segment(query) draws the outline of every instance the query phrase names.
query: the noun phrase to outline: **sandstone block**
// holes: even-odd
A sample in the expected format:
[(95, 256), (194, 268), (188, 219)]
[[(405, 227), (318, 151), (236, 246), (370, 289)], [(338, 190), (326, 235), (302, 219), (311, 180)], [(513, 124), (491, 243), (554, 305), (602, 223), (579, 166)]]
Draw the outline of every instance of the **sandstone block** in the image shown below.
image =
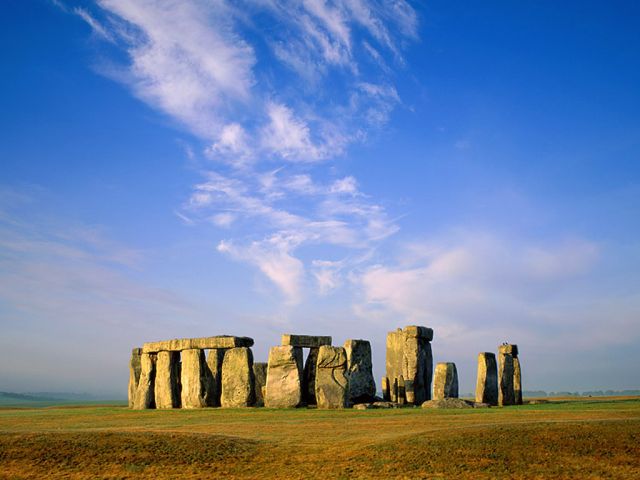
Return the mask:
[(515, 357), (519, 356), (518, 355), (518, 346), (514, 344), (503, 344), (499, 346), (499, 354), (510, 354)]
[(349, 389), (348, 379), (346, 375), (347, 365), (347, 358), (345, 349), (341, 347), (323, 346), (319, 348), (316, 375), (316, 380), (315, 391), (318, 408), (344, 408), (348, 405)]
[(210, 349), (244, 347), (251, 347), (254, 343), (253, 339), (248, 337), (224, 336), (214, 336), (212, 337), (188, 338), (154, 342), (148, 342), (143, 345), (143, 353), (153, 353), (161, 351), (178, 351), (194, 349)]
[(267, 369), (268, 364), (265, 362), (254, 362), (253, 365), (254, 380), (255, 396), (255, 407), (264, 407), (264, 394), (263, 390), (266, 385)]
[(366, 340), (347, 340), (344, 345), (347, 358), (347, 375), (349, 383), (349, 400), (351, 404), (371, 402), (375, 400), (376, 387), (372, 370), (372, 355), (370, 342)]
[(219, 349), (210, 349), (207, 356), (207, 364), (211, 377), (211, 389), (210, 393), (211, 401), (211, 405), (216, 407), (221, 405), (222, 377), (222, 369), (224, 357), (228, 349), (219, 348)]
[(301, 403), (302, 397), (302, 367), (303, 357), (301, 347), (285, 346), (275, 346), (270, 349), (268, 363), (265, 393), (265, 406), (271, 408), (289, 408), (296, 407)]
[(222, 380), (221, 403), (222, 407), (247, 407), (253, 405), (255, 397), (254, 388), (253, 365), (253, 358), (252, 351), (246, 347), (231, 348), (225, 353), (222, 368)]
[(154, 391), (156, 408), (161, 409), (180, 408), (180, 352), (173, 352), (163, 351), (157, 353), (155, 385)]
[(402, 329), (403, 333), (408, 337), (418, 337), (423, 338), (430, 342), (433, 340), (433, 329), (427, 327), (421, 326), (407, 326)]
[(141, 368), (139, 381), (135, 396), (133, 408), (136, 409), (146, 409), (155, 408), (155, 401), (154, 390), (156, 371), (156, 355), (142, 353), (140, 356), (140, 362)]
[(498, 379), (496, 358), (494, 354), (489, 352), (478, 353), (478, 362), (477, 379), (475, 401), (478, 403), (486, 403), (490, 405), (498, 405)]
[(181, 351), (181, 402), (182, 408), (201, 408), (214, 405), (213, 397), (212, 393), (214, 389), (212, 376), (206, 361), (204, 350), (198, 349), (189, 349)]
[(315, 390), (315, 381), (317, 361), (319, 348), (310, 348), (304, 367), (303, 375), (302, 398), (302, 403), (309, 405), (316, 405)]
[(283, 346), (290, 346), (308, 348), (318, 348), (324, 345), (331, 345), (332, 340), (332, 336), (311, 336), (305, 335), (283, 334), (281, 338), (281, 342)]
[(128, 404), (129, 408), (133, 408), (135, 399), (135, 396), (139, 381), (141, 369), (140, 360), (140, 356), (142, 352), (142, 348), (134, 348), (131, 355), (129, 367), (130, 375), (128, 389)]
[(514, 377), (514, 360), (512, 354), (499, 353), (498, 379), (499, 383), (498, 388), (498, 404), (502, 406), (511, 405), (515, 404), (514, 383), (513, 385)]
[(433, 400), (439, 400), (447, 398), (458, 398), (458, 378), (455, 363), (438, 363), (435, 370)]
[(383, 400), (388, 402), (391, 398), (391, 390), (388, 377), (384, 376), (382, 378), (382, 387)]
[(514, 355), (513, 361), (514, 375), (513, 379), (514, 389), (514, 403), (517, 405), (523, 405), (522, 390), (522, 385), (521, 370), (520, 361), (518, 357)]

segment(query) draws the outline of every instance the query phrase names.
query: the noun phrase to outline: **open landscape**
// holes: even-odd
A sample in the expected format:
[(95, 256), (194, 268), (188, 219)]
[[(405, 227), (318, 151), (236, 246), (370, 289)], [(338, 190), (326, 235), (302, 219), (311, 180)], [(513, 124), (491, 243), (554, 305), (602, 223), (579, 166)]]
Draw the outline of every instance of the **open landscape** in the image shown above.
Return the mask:
[(395, 478), (430, 479), (459, 478), (478, 479), (501, 478), (640, 478), (640, 399), (631, 397), (594, 399), (554, 399), (546, 403), (500, 408), (456, 410), (429, 410), (417, 408), (324, 411), (312, 409), (243, 409), (155, 410), (135, 411), (119, 406), (70, 406), (39, 408), (5, 408), (0, 410), (0, 478), (204, 478)]

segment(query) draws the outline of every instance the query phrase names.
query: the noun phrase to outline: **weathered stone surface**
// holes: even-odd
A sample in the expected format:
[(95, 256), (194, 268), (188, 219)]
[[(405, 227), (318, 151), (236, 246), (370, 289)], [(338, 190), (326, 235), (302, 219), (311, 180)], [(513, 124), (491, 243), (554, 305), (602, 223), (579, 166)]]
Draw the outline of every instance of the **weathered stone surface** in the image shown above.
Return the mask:
[(320, 347), (318, 354), (315, 391), (317, 404), (318, 408), (332, 409), (333, 408), (344, 408), (348, 405), (349, 391), (349, 386), (346, 374), (347, 366), (347, 358), (345, 349), (342, 347), (325, 346)]
[(319, 348), (310, 348), (304, 367), (303, 375), (302, 398), (302, 403), (309, 405), (316, 405), (315, 390), (315, 381), (318, 352)]
[(129, 368), (130, 374), (128, 389), (128, 404), (129, 408), (133, 408), (134, 404), (135, 396), (139, 381), (141, 369), (140, 360), (140, 356), (142, 352), (142, 348), (134, 348), (131, 355)]
[(303, 357), (301, 347), (285, 346), (275, 346), (270, 349), (268, 362), (266, 386), (264, 399), (266, 407), (273, 408), (287, 408), (296, 407), (301, 403), (302, 397), (302, 367)]
[(383, 400), (386, 401), (390, 401), (391, 397), (391, 390), (388, 377), (384, 376), (382, 378), (382, 387), (381, 385), (383, 396)]
[(513, 358), (514, 378), (513, 376), (514, 390), (514, 403), (517, 405), (523, 405), (522, 390), (522, 386), (521, 369), (519, 357), (515, 356)]
[(435, 374), (433, 394), (433, 400), (440, 400), (446, 398), (458, 398), (458, 378), (455, 363), (446, 362), (448, 363), (438, 363), (436, 367)]
[(502, 406), (513, 405), (515, 401), (513, 379), (514, 381), (514, 367), (513, 356), (508, 353), (502, 353), (502, 348), (499, 355), (498, 378), (499, 383), (498, 388), (498, 404)]
[[(418, 405), (431, 397), (431, 386), (433, 378), (433, 362), (430, 341), (433, 337), (433, 330), (427, 327), (415, 326), (409, 326), (402, 329), (398, 329), (387, 334), (386, 366), (386, 376), (389, 382), (390, 390), (389, 398), (393, 401), (401, 402), (400, 395), (410, 403)], [(398, 391), (395, 387), (396, 381), (402, 376), (404, 380), (404, 390)]]
[(154, 389), (156, 370), (156, 355), (142, 353), (140, 356), (140, 364), (141, 368), (139, 380), (135, 396), (133, 408), (136, 409), (146, 409), (155, 408), (155, 402)]
[(518, 346), (514, 344), (506, 344), (506, 343), (499, 346), (499, 354), (510, 354), (515, 357), (518, 356)]
[(255, 397), (255, 401), (254, 405), (257, 407), (264, 407), (264, 395), (263, 390), (266, 385), (267, 369), (268, 364), (265, 362), (254, 362), (253, 365), (254, 383)]
[(207, 364), (211, 376), (211, 380), (210, 384), (211, 388), (209, 395), (211, 399), (211, 405), (216, 407), (221, 405), (222, 377), (222, 367), (225, 354), (229, 349), (210, 349), (207, 356)]
[(332, 336), (311, 336), (305, 335), (283, 334), (281, 338), (281, 342), (283, 346), (290, 346), (308, 348), (318, 348), (324, 345), (331, 345), (332, 340)]
[(459, 398), (444, 398), (440, 399), (434, 399), (429, 401), (425, 401), (422, 405), (422, 408), (429, 409), (455, 409), (476, 408), (474, 402), (467, 401)]
[(173, 352), (163, 351), (157, 353), (156, 369), (155, 386), (154, 391), (156, 408), (161, 409), (180, 408), (180, 352)]
[(364, 340), (347, 340), (344, 345), (347, 358), (347, 375), (349, 383), (349, 400), (351, 404), (371, 402), (375, 399), (376, 387), (372, 370), (372, 358), (370, 341)]
[(478, 354), (478, 362), (477, 379), (475, 400), (479, 403), (486, 403), (492, 405), (498, 405), (498, 382), (496, 358), (494, 354), (489, 352), (483, 352)]
[(214, 389), (212, 376), (206, 361), (204, 350), (198, 349), (188, 349), (181, 352), (181, 402), (182, 408), (201, 408), (214, 405), (212, 393)]
[(252, 338), (247, 337), (225, 336), (215, 336), (211, 337), (188, 338), (154, 342), (148, 342), (143, 345), (143, 353), (153, 353), (161, 351), (179, 351), (193, 349), (213, 349), (224, 348), (247, 347), (253, 346), (254, 342)]
[(239, 347), (228, 350), (225, 354), (222, 369), (222, 380), (221, 403), (221, 407), (247, 407), (253, 405), (255, 397), (254, 391), (253, 358), (252, 351), (246, 347)]

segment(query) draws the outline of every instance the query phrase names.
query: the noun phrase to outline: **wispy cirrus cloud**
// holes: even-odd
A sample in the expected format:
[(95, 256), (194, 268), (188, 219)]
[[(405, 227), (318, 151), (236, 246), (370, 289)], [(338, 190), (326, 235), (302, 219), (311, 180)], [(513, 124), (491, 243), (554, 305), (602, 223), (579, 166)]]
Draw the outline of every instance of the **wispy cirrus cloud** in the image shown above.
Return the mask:
[[(138, 98), (167, 115), (196, 136), (201, 147), (190, 150), (192, 158), (201, 158), (204, 181), (193, 186), (193, 193), (178, 214), (188, 223), (210, 222), (231, 236), (218, 244), (218, 251), (255, 266), (278, 287), (290, 304), (301, 301), (307, 281), (315, 279), (318, 292), (325, 293), (342, 284), (341, 276), (349, 270), (347, 258), (365, 258), (362, 254), (399, 229), (380, 203), (361, 193), (356, 179), (348, 175), (325, 180), (332, 175), (323, 164), (344, 155), (351, 144), (365, 140), (371, 130), (384, 126), (394, 108), (401, 103), (389, 65), (403, 66), (403, 45), (417, 38), (417, 15), (405, 0), (389, 2), (357, 0), (326, 1), (246, 0), (241, 2), (189, 0), (178, 2), (166, 0), (97, 0), (98, 8), (78, 13), (98, 35), (118, 45), (127, 55), (130, 63), (102, 68), (110, 77), (125, 83)], [(324, 245), (336, 248), (322, 257), (299, 254), (303, 248)]]

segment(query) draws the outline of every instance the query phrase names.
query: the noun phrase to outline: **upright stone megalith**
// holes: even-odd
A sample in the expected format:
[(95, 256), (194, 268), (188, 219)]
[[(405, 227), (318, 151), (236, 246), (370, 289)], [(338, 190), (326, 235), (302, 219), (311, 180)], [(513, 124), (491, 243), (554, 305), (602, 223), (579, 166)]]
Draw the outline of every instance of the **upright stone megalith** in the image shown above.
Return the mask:
[(516, 345), (511, 345), (512, 349), (513, 364), (514, 370), (513, 385), (514, 383), (514, 403), (517, 405), (523, 405), (522, 388), (522, 382), (521, 363), (520, 365), (518, 346)]
[(154, 391), (156, 371), (156, 354), (142, 353), (140, 356), (140, 364), (141, 368), (139, 381), (135, 396), (134, 405), (133, 409), (146, 409), (155, 408), (155, 400)]
[[(403, 329), (398, 329), (387, 334), (386, 365), (386, 375), (389, 387), (389, 399), (394, 402), (406, 401), (413, 404), (420, 404), (431, 398), (431, 386), (433, 378), (433, 362), (430, 342), (433, 338), (433, 330), (429, 328), (420, 326), (408, 326)], [(402, 376), (403, 382), (399, 382)]]
[(514, 379), (514, 360), (512, 354), (512, 345), (504, 344), (499, 347), (499, 354), (498, 377), (499, 384), (498, 395), (498, 403), (500, 406), (515, 405)]
[(349, 401), (351, 404), (371, 402), (375, 400), (376, 387), (372, 371), (372, 362), (371, 345), (369, 341), (365, 340), (347, 340), (344, 345), (347, 359), (347, 375), (349, 383)]
[(433, 395), (433, 400), (439, 400), (447, 398), (458, 398), (458, 378), (455, 363), (447, 362), (445, 363), (439, 363), (436, 365), (434, 382)]
[(345, 348), (341, 347), (323, 346), (319, 348), (316, 373), (315, 390), (317, 404), (318, 408), (331, 409), (344, 408), (348, 405), (349, 391), (349, 383), (346, 375), (347, 367), (347, 357)]
[(285, 346), (275, 346), (270, 349), (268, 362), (265, 397), (265, 406), (271, 408), (291, 408), (296, 407), (301, 403), (302, 397), (302, 368), (303, 356), (301, 347)]
[(319, 347), (311, 347), (304, 365), (303, 375), (302, 382), (303, 380), (302, 392), (303, 402), (309, 405), (316, 405), (315, 388), (316, 369), (318, 356)]
[(252, 406), (255, 400), (254, 387), (253, 362), (253, 356), (251, 350), (246, 347), (236, 347), (228, 350), (225, 354), (222, 369), (222, 380), (221, 403), (222, 407), (245, 407)]
[(133, 348), (130, 360), (129, 367), (130, 375), (128, 389), (128, 405), (130, 409), (134, 407), (135, 396), (139, 381), (140, 377), (141, 369), (141, 364), (140, 356), (142, 352), (142, 348)]
[(212, 393), (213, 389), (213, 382), (211, 374), (206, 361), (204, 350), (200, 349), (187, 349), (181, 351), (181, 387), (181, 400), (182, 408), (201, 408), (214, 405)]
[(168, 409), (180, 407), (180, 352), (161, 351), (157, 353), (155, 385), (154, 391), (155, 397), (155, 404), (157, 409)]
[(207, 358), (207, 365), (209, 369), (211, 377), (211, 391), (210, 393), (212, 406), (221, 406), (222, 376), (222, 368), (225, 354), (229, 349), (218, 348), (216, 349), (210, 349)]
[(267, 372), (267, 368), (268, 364), (265, 362), (254, 362), (253, 365), (254, 380), (255, 400), (255, 407), (264, 407), (264, 392), (266, 384)]
[(475, 399), (476, 403), (485, 403), (491, 405), (498, 405), (498, 382), (496, 358), (494, 354), (489, 352), (483, 352), (478, 354), (478, 362), (477, 379)]

